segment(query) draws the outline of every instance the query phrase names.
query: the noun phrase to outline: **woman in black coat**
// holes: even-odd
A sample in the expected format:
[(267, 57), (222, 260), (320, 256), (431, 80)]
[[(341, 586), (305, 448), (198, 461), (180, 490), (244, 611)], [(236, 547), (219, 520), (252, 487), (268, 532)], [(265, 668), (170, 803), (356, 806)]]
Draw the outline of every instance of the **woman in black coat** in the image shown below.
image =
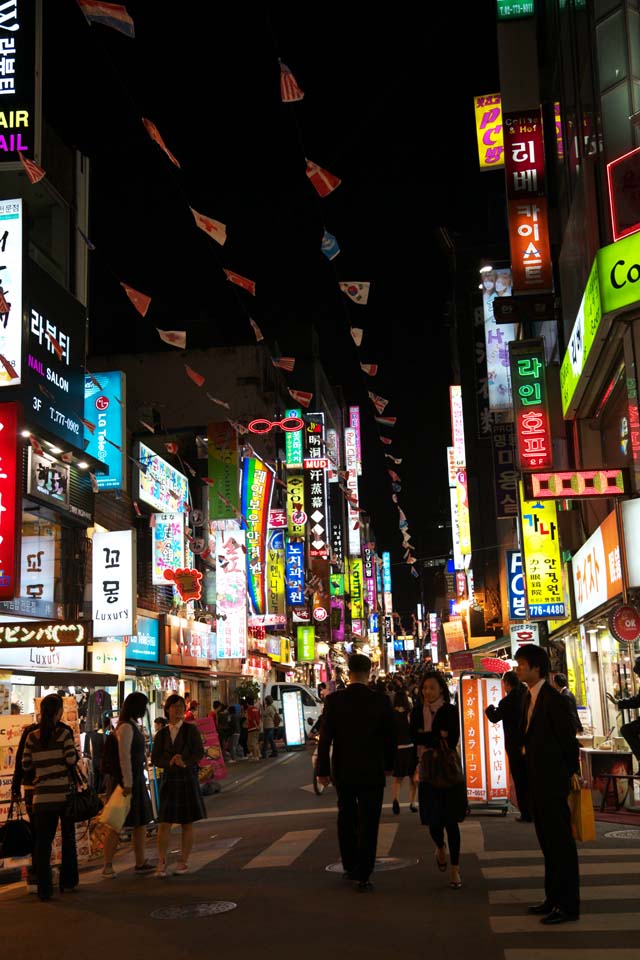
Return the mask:
[(172, 693), (165, 703), (165, 714), (169, 722), (158, 734), (154, 742), (151, 758), (153, 765), (162, 769), (160, 796), (158, 839), (159, 861), (155, 875), (162, 878), (167, 876), (167, 855), (172, 824), (180, 824), (182, 829), (180, 858), (173, 874), (180, 875), (188, 872), (188, 860), (193, 844), (193, 823), (207, 816), (199, 787), (198, 764), (205, 752), (201, 735), (194, 723), (184, 722), (186, 703), (182, 697)]
[[(436, 846), (436, 859), (439, 870), (445, 872), (447, 865), (447, 857), (444, 834), (446, 829), (451, 861), (450, 884), (453, 889), (461, 888), (459, 865), (461, 838), (458, 824), (465, 819), (467, 808), (467, 797), (465, 783), (445, 788), (437, 788), (427, 782), (419, 781), (419, 810), (422, 824), (429, 827), (430, 834)], [(456, 749), (460, 735), (458, 711), (450, 702), (450, 691), (441, 673), (433, 672), (425, 675), (422, 682), (420, 700), (413, 709), (411, 719), (411, 733), (420, 758), (425, 748), (436, 748), (444, 739), (450, 749)]]

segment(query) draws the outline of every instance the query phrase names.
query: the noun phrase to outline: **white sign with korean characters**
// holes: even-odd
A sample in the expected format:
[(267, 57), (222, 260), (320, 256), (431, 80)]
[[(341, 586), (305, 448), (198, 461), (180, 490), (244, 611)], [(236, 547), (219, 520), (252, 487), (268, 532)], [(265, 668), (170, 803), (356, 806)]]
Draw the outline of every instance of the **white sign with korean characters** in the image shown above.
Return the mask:
[(94, 533), (93, 537), (92, 556), (93, 565), (92, 580), (93, 632), (94, 637), (109, 637), (130, 636), (136, 633), (135, 545), (133, 530)]
[(53, 602), (54, 598), (55, 563), (55, 538), (52, 531), (50, 536), (22, 536), (21, 555), (20, 596), (44, 601)]

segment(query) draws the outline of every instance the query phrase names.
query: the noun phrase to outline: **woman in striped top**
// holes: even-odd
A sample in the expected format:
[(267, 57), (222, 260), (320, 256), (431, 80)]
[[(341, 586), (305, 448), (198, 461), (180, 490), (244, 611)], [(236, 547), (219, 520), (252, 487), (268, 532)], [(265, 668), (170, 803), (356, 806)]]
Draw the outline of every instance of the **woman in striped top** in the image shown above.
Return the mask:
[(73, 890), (79, 882), (74, 822), (66, 815), (70, 790), (70, 770), (77, 764), (78, 758), (71, 729), (60, 722), (63, 708), (62, 699), (56, 695), (49, 695), (42, 700), (40, 711), (40, 724), (27, 736), (22, 759), (22, 767), (25, 772), (33, 770), (33, 818), (35, 834), (34, 862), (37, 878), (38, 895), (42, 901), (51, 899), (53, 889), (50, 862), (52, 845), (59, 820), (61, 824), (62, 846), (62, 862), (60, 876), (60, 891)]

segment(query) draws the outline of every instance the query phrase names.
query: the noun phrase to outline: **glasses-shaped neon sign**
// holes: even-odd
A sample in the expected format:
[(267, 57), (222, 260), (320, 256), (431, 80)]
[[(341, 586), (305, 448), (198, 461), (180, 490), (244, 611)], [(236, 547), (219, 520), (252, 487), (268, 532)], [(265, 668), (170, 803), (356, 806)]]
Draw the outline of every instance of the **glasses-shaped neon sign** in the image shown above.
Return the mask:
[(248, 424), (248, 430), (253, 433), (258, 434), (266, 434), (276, 427), (280, 428), (286, 432), (294, 432), (301, 431), (304, 427), (304, 421), (299, 417), (286, 417), (280, 421), (270, 421), (266, 419), (259, 418), (254, 420)]

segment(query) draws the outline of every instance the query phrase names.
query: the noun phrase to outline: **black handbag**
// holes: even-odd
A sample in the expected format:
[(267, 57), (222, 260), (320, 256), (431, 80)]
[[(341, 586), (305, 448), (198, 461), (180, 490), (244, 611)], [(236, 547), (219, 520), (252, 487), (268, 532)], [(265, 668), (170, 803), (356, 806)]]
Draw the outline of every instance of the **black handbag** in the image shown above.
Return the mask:
[[(12, 801), (9, 808), (7, 820), (0, 828), (0, 859), (25, 857), (32, 853), (32, 832), (29, 822), (22, 816), (21, 807), (23, 800)], [(14, 806), (17, 807), (17, 813), (14, 817)]]
[(104, 805), (95, 788), (91, 786), (77, 768), (73, 767), (70, 773), (71, 779), (71, 786), (66, 813), (68, 818), (75, 823), (81, 823), (92, 819), (100, 813)]
[(425, 749), (421, 759), (419, 779), (425, 782), (437, 789), (443, 789), (463, 784), (465, 780), (460, 759), (456, 750), (452, 750), (443, 742), (436, 748)]

